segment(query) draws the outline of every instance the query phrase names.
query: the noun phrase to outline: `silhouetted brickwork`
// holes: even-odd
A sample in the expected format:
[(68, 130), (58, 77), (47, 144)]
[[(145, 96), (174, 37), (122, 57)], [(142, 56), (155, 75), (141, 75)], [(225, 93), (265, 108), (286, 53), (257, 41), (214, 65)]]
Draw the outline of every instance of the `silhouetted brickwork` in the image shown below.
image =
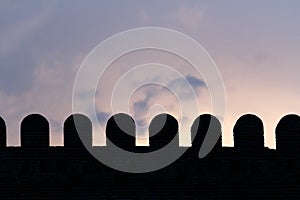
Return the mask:
[[(41, 115), (33, 114), (26, 117), (21, 124), (21, 147), (6, 147), (6, 132), (4, 120), (0, 118), (0, 195), (1, 199), (45, 198), (50, 199), (142, 199), (185, 198), (189, 199), (214, 198), (224, 199), (231, 198), (257, 198), (261, 199), (278, 198), (298, 198), (300, 194), (300, 178), (299, 145), (300, 117), (296, 115), (287, 115), (280, 120), (276, 129), (276, 136), (277, 150), (272, 150), (264, 147), (263, 123), (256, 115), (245, 115), (240, 117), (234, 128), (234, 148), (222, 147), (221, 137), (211, 152), (204, 159), (199, 159), (198, 155), (208, 130), (217, 135), (221, 132), (221, 125), (217, 118), (207, 114), (199, 116), (191, 127), (191, 133), (195, 138), (191, 147), (177, 147), (188, 149), (177, 161), (162, 169), (154, 172), (137, 174), (120, 172), (110, 168), (97, 161), (85, 148), (77, 132), (79, 132), (85, 136), (85, 143), (92, 145), (92, 122), (83, 115), (78, 114), (70, 116), (64, 123), (64, 147), (49, 147), (49, 125), (46, 119)], [(154, 118), (150, 126), (150, 135), (157, 133), (149, 138), (151, 147), (135, 147), (135, 138), (124, 133), (124, 129), (117, 127), (118, 121), (122, 122), (126, 131), (130, 131), (134, 134), (135, 127), (134, 120), (126, 114), (119, 114), (114, 118), (109, 119), (107, 127), (107, 137), (115, 144), (122, 148), (135, 152), (145, 152), (154, 151), (162, 147), (175, 137), (175, 141), (179, 143), (178, 134), (178, 125), (176, 119), (169, 115), (160, 115)], [(166, 120), (166, 124), (162, 127), (160, 122)], [(207, 129), (210, 121), (211, 128)], [(92, 147), (101, 149), (106, 147)]]

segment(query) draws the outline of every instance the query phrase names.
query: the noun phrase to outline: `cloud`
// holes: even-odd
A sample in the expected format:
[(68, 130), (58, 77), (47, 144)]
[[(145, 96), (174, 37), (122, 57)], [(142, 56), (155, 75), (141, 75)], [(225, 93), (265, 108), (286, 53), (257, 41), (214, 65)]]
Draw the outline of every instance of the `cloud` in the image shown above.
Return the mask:
[(102, 124), (107, 122), (111, 114), (112, 113), (104, 112), (97, 112), (97, 118), (100, 124), (101, 123)]
[(72, 112), (72, 91), (75, 74), (74, 68), (78, 68), (82, 60), (77, 57), (72, 59), (60, 60), (54, 59), (51, 55), (50, 57), (35, 65), (34, 70), (32, 84), (28, 89), (16, 94), (11, 94), (0, 90), (0, 102), (1, 106), (0, 111), (7, 124), (9, 129), (8, 140), (8, 145), (19, 145), (19, 134), (18, 125), (24, 116), (33, 113), (41, 113), (48, 119), (51, 125), (51, 144), (62, 145), (62, 125), (64, 121)]
[(191, 86), (198, 88), (198, 87), (202, 87), (206, 86), (205, 82), (203, 80), (193, 76), (189, 75), (188, 75), (185, 77), (187, 81), (191, 84)]
[[(155, 86), (145, 87), (132, 98), (131, 111), (135, 120), (139, 126), (143, 126), (147, 125), (150, 121), (150, 117), (149, 112), (150, 108), (154, 105), (159, 105), (163, 107), (167, 113), (178, 113), (177, 100), (189, 101), (192, 98), (198, 98), (199, 89), (206, 86), (204, 81), (194, 76), (190, 75), (187, 75), (183, 78), (176, 79), (168, 83), (166, 87), (160, 86)], [(188, 86), (189, 83), (193, 90)]]
[(144, 23), (149, 21), (150, 19), (149, 13), (145, 10), (143, 10), (145, 9), (141, 10), (138, 12), (138, 16), (140, 20)]
[(149, 103), (149, 99), (143, 99), (145, 100), (135, 102), (133, 105), (133, 109), (135, 114), (144, 114), (146, 111), (145, 107), (146, 108), (147, 108)]
[(49, 6), (47, 8), (35, 13), (30, 16), (23, 18), (14, 24), (10, 25), (10, 26), (3, 30), (3, 26), (1, 29), (0, 36), (0, 54), (4, 55), (9, 53), (18, 48), (25, 40), (29, 35), (44, 25), (50, 16), (52, 12), (52, 8), (53, 7)]
[(176, 95), (181, 99), (189, 99), (194, 97), (199, 91), (199, 89), (206, 86), (205, 82), (200, 79), (190, 75), (187, 75), (183, 78), (176, 79), (170, 82), (167, 86), (170, 89), (177, 92)]
[(192, 30), (196, 30), (199, 29), (202, 23), (203, 19), (204, 12), (202, 8), (198, 6), (188, 5), (180, 5), (175, 12), (170, 13), (165, 16), (164, 18), (166, 21), (167, 22), (178, 25), (183, 26), (181, 27), (185, 28)]
[[(17, 4), (13, 4), (3, 1), (0, 4), (1, 9), (0, 14), (6, 17), (2, 17), (0, 21), (0, 60), (1, 64), (0, 83), (0, 90), (13, 95), (22, 93), (22, 91), (30, 89), (34, 78), (33, 71), (42, 55), (45, 51), (43, 50), (42, 44), (47, 43), (48, 35), (44, 37), (36, 37), (38, 32), (49, 25), (48, 23), (53, 13), (53, 3), (38, 3), (32, 4), (28, 2), (18, 2)], [(48, 45), (45, 50), (49, 51)]]
[(169, 7), (162, 10), (151, 10), (143, 8), (137, 12), (137, 15), (139, 19), (142, 24), (148, 24), (155, 25), (158, 21), (160, 24), (164, 24), (164, 26), (170, 27), (175, 26), (179, 26), (184, 29), (193, 30), (198, 30), (201, 26), (203, 24), (204, 8), (197, 5), (180, 4), (180, 5), (171, 6), (167, 5), (169, 6), (163, 5), (167, 7)]

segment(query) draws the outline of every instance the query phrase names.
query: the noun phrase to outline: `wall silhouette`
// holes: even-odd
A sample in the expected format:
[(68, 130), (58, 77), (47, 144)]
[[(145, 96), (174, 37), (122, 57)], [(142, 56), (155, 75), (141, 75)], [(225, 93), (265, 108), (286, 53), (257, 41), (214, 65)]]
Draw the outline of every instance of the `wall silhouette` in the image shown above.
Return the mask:
[[(21, 126), (21, 147), (6, 147), (6, 134), (5, 121), (0, 117), (0, 197), (4, 199), (17, 199), (42, 197), (46, 198), (101, 199), (124, 199), (141, 198), (145, 199), (176, 198), (237, 198), (249, 197), (256, 198), (294, 198), (299, 197), (300, 182), (299, 161), (300, 117), (296, 115), (287, 115), (281, 119), (276, 128), (276, 136), (277, 150), (272, 150), (264, 147), (263, 123), (256, 115), (245, 115), (240, 117), (234, 127), (234, 148), (222, 147), (221, 137), (211, 152), (203, 159), (199, 159), (198, 154), (208, 130), (217, 135), (221, 133), (222, 127), (217, 118), (208, 114), (200, 115), (191, 126), (191, 134), (195, 137), (190, 148), (175, 162), (160, 170), (148, 173), (134, 174), (117, 171), (106, 166), (96, 160), (85, 148), (82, 142), (92, 145), (92, 123), (86, 116), (79, 114), (71, 115), (64, 123), (64, 147), (49, 147), (49, 124), (46, 118), (38, 114), (32, 114), (23, 119)], [(110, 141), (122, 148), (135, 152), (147, 152), (154, 151), (166, 145), (173, 139), (179, 144), (178, 133), (178, 123), (171, 115), (163, 114), (157, 116), (153, 119), (149, 128), (150, 136), (150, 147), (135, 147), (135, 137), (126, 135), (127, 130), (135, 136), (135, 121), (127, 114), (118, 114), (108, 120), (106, 134)], [(117, 126), (119, 120), (121, 128)], [(101, 149), (106, 147), (92, 147)]]
[(0, 116), (0, 148), (2, 148), (6, 147), (6, 129), (5, 122)]

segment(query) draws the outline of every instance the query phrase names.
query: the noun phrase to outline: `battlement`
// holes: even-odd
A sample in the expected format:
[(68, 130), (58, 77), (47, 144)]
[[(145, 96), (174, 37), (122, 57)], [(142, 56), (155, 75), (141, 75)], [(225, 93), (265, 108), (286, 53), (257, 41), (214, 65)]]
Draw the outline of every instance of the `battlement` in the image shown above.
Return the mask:
[[(165, 195), (176, 198), (186, 198), (203, 197), (226, 197), (231, 190), (243, 193), (253, 197), (287, 197), (298, 194), (299, 190), (297, 177), (299, 177), (300, 157), (299, 147), (300, 117), (296, 115), (286, 115), (281, 119), (276, 128), (277, 150), (268, 149), (264, 147), (264, 132), (262, 120), (254, 115), (244, 115), (239, 118), (234, 127), (235, 147), (222, 147), (221, 137), (217, 142), (212, 151), (203, 159), (199, 159), (198, 154), (207, 134), (214, 134), (219, 135), (222, 131), (221, 124), (217, 118), (208, 114), (200, 115), (191, 126), (191, 134), (195, 137), (192, 144), (180, 158), (165, 168), (149, 173), (125, 173), (108, 167), (97, 160), (86, 150), (78, 134), (83, 134), (87, 144), (92, 145), (92, 122), (85, 115), (77, 114), (69, 116), (64, 123), (64, 147), (49, 147), (49, 124), (47, 119), (39, 114), (30, 114), (21, 121), (21, 147), (6, 147), (6, 129), (4, 120), (0, 118), (0, 180), (0, 196), (5, 199), (14, 198), (23, 198), (30, 196), (61, 198), (113, 198), (112, 194), (119, 194), (114, 198), (142, 198), (145, 193), (148, 197), (154, 194)], [(162, 114), (155, 117), (152, 121), (149, 128), (150, 134), (150, 147), (135, 147), (135, 138), (126, 134), (123, 129), (117, 126), (116, 119), (123, 121), (127, 132), (135, 132), (135, 126), (134, 119), (125, 114), (117, 114), (115, 118), (111, 117), (108, 121), (106, 129), (106, 135), (112, 143), (126, 150), (139, 153), (155, 151), (163, 147), (173, 139), (178, 143), (178, 124), (175, 118), (170, 115)], [(274, 192), (274, 186), (286, 188)], [(253, 187), (257, 188), (255, 192), (249, 193)], [(65, 192), (63, 188), (71, 188), (69, 192)], [(93, 147), (99, 148), (99, 152), (107, 147)], [(166, 123), (162, 124), (163, 119), (166, 119)], [(73, 119), (77, 121), (76, 126)], [(229, 193), (231, 198), (233, 193)]]
[[(258, 117), (252, 114), (247, 114), (240, 117), (236, 122), (233, 129), (234, 137), (234, 147), (237, 149), (252, 150), (264, 148), (264, 126), (262, 120)], [(22, 119), (20, 134), (22, 148), (44, 148), (49, 147), (50, 141), (50, 128), (48, 120), (43, 116), (39, 114), (31, 114)], [(108, 120), (106, 128), (106, 137), (113, 143), (121, 148), (129, 150), (134, 150), (134, 148), (140, 148), (135, 146), (136, 141), (135, 134), (135, 122), (133, 118), (126, 114), (121, 113), (113, 116)], [(69, 147), (82, 146), (82, 139), (86, 140), (85, 144), (93, 145), (93, 125), (89, 118), (81, 114), (75, 114), (70, 116), (63, 122), (64, 136), (64, 146)], [(143, 149), (148, 148), (152, 150), (161, 148), (168, 144), (175, 137), (179, 142), (178, 131), (178, 122), (173, 116), (166, 114), (161, 114), (153, 118), (149, 128), (150, 142), (150, 146)], [(277, 125), (276, 130), (276, 146), (278, 151), (291, 151), (298, 149), (300, 137), (298, 133), (300, 129), (300, 116), (292, 114), (284, 116)], [(198, 117), (191, 126), (191, 134), (196, 137), (192, 142), (192, 146), (201, 146), (207, 134), (209, 122), (211, 122), (210, 132), (209, 134), (222, 133), (222, 129), (221, 124), (217, 118), (208, 114), (203, 114)], [(6, 147), (6, 127), (5, 122), (0, 116), (0, 148)], [(222, 146), (221, 138), (215, 146)], [(133, 134), (129, 135), (121, 130), (127, 130), (125, 131)], [(77, 131), (84, 137), (78, 137)], [(73, 120), (76, 119), (76, 128)], [(162, 120), (167, 122), (161, 125)], [(123, 123), (117, 124), (116, 120)]]

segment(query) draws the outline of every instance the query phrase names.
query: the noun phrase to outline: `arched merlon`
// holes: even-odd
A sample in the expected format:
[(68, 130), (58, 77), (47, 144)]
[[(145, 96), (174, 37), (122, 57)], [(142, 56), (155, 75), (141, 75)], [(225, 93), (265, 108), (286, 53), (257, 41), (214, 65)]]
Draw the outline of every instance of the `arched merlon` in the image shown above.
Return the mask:
[(72, 114), (65, 120), (64, 125), (64, 146), (67, 147), (82, 147), (83, 144), (87, 145), (91, 147), (93, 143), (92, 123), (90, 119), (86, 116), (82, 114)]
[(7, 141), (6, 129), (6, 125), (4, 119), (0, 117), (0, 148), (2, 148), (6, 147)]
[(26, 147), (31, 147), (29, 148), (38, 147), (48, 147), (50, 142), (49, 135), (49, 124), (46, 118), (40, 114), (30, 114), (22, 120), (21, 125), (21, 147), (25, 148)]
[(278, 151), (295, 152), (295, 151), (299, 152), (300, 148), (300, 116), (295, 114), (288, 114), (281, 118), (276, 127), (276, 148)]
[(210, 114), (203, 114), (201, 115), (195, 119), (191, 127), (191, 134), (193, 139), (192, 144), (191, 150), (193, 154), (197, 154), (197, 156), (199, 152), (199, 156), (202, 157), (206, 156), (209, 152), (214, 151), (221, 148), (222, 147), (222, 143), (221, 134), (222, 136), (221, 124), (219, 120), (214, 116)]
[(106, 130), (107, 146), (111, 144), (108, 144), (111, 142), (121, 148), (129, 150), (135, 147), (135, 129), (136, 131), (135, 123), (134, 119), (129, 115), (124, 113), (119, 113), (110, 117), (107, 123)]
[(163, 113), (165, 114), (160, 114), (154, 117), (151, 121), (149, 128), (149, 137), (150, 144), (149, 144), (152, 150), (157, 150), (167, 145), (174, 139), (175, 139), (177, 144), (179, 145), (178, 124), (177, 120), (171, 115), (167, 114)]
[(233, 130), (234, 136), (234, 147), (238, 149), (248, 150), (251, 151), (251, 150), (264, 148), (264, 128), (262, 120), (257, 116), (252, 114), (245, 114), (238, 119), (235, 125)]

